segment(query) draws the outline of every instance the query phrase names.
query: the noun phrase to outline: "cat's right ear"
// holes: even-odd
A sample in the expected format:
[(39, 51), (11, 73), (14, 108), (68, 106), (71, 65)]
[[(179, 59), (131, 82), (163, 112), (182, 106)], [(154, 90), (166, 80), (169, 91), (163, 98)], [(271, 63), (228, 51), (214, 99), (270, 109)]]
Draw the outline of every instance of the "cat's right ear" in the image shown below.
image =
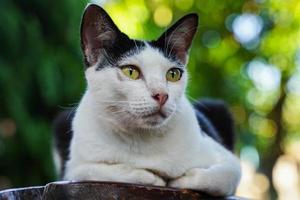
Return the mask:
[(121, 34), (120, 30), (117, 27), (109, 16), (104, 10), (104, 9), (99, 6), (94, 4), (89, 4), (85, 10), (82, 18), (81, 27), (81, 47), (84, 55), (86, 67), (89, 67), (95, 64), (102, 59), (104, 59), (105, 53), (105, 49), (113, 45), (119, 34)]

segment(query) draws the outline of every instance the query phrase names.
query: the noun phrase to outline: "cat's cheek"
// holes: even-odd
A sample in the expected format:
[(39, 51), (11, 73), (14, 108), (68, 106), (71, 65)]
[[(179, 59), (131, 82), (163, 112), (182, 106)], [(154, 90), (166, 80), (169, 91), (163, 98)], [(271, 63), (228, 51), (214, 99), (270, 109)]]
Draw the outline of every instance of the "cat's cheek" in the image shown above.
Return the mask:
[(126, 82), (126, 77), (121, 73), (123, 72), (117, 71), (116, 72), (114, 77), (112, 78), (116, 79), (114, 80), (120, 84), (124, 82), (125, 80)]
[(172, 99), (175, 104), (178, 104), (184, 95), (184, 91), (185, 91), (183, 87), (180, 85), (174, 85), (168, 89), (171, 91), (170, 97), (171, 95), (172, 97)]

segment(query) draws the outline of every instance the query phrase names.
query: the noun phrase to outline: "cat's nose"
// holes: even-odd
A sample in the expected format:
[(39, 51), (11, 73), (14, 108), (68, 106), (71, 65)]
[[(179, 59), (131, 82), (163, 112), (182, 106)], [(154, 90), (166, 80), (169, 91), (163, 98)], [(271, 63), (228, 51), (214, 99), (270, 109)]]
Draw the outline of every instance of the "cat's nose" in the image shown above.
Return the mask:
[(163, 106), (166, 102), (168, 99), (168, 94), (162, 93), (158, 93), (153, 95), (152, 94), (153, 99), (157, 101), (158, 102), (160, 106)]

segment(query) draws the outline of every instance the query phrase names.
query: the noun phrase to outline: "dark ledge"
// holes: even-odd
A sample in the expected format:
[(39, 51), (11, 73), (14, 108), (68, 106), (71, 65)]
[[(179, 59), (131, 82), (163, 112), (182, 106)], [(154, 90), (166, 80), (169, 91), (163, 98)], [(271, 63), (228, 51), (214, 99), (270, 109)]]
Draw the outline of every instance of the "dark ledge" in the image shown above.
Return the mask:
[(75, 199), (92, 200), (100, 199), (98, 200), (241, 200), (244, 198), (234, 197), (227, 197), (223, 198), (219, 197), (211, 197), (195, 191), (190, 190), (178, 189), (163, 187), (149, 186), (125, 183), (105, 182), (54, 182), (40, 187), (32, 187), (0, 191), (0, 200), (61, 200)]

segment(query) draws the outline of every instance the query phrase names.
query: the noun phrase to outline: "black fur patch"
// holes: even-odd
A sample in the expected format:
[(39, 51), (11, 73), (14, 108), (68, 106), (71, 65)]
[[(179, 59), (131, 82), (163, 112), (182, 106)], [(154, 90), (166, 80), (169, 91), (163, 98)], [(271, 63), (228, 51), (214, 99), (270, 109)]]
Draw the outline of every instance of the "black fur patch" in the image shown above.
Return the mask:
[(199, 124), (205, 133), (217, 141), (222, 144), (229, 150), (233, 151), (234, 149), (235, 134), (234, 131), (234, 122), (231, 114), (227, 106), (223, 101), (219, 100), (215, 100), (205, 99), (206, 100), (201, 100), (193, 104), (194, 105), (196, 112), (197, 117)]
[(179, 64), (183, 64), (179, 62), (177, 57), (176, 56), (173, 52), (171, 52), (170, 48), (166, 48), (166, 43), (165, 45), (164, 41), (152, 41), (148, 42), (149, 45), (154, 48), (159, 50), (164, 56), (170, 60)]
[(106, 66), (118, 67), (116, 65), (121, 58), (135, 54), (136, 54), (143, 50), (145, 46), (144, 42), (137, 40), (130, 39), (129, 37), (124, 34), (120, 34), (117, 38), (115, 42), (111, 47), (107, 47), (105, 50), (105, 57), (102, 62), (99, 63), (96, 69), (97, 70), (99, 70)]
[(64, 173), (65, 169), (65, 164), (69, 157), (69, 150), (71, 141), (73, 134), (71, 125), (75, 112), (76, 111), (70, 110), (66, 110), (58, 115), (54, 122), (53, 127), (54, 125), (54, 149), (56, 149), (60, 157), (61, 169), (59, 169), (60, 171), (59, 178), (63, 178)]
[(220, 143), (222, 143), (222, 139), (221, 139), (219, 134), (217, 130), (215, 128), (211, 121), (209, 120), (207, 116), (206, 116), (201, 112), (199, 110), (195, 110), (196, 115), (197, 119), (202, 131), (207, 134), (215, 140)]

